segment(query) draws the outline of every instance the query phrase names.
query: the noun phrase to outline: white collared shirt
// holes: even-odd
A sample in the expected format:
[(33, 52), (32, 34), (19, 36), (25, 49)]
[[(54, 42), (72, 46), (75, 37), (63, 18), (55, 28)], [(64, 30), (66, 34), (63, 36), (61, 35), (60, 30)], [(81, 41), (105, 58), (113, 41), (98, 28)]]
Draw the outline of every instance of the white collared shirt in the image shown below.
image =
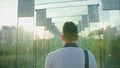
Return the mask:
[[(64, 47), (66, 48), (62, 48), (55, 51), (49, 53), (46, 59), (45, 64), (45, 68), (85, 68), (85, 58), (83, 49), (75, 47)], [(97, 66), (95, 58), (92, 53), (88, 50), (89, 60), (89, 68), (97, 68)]]

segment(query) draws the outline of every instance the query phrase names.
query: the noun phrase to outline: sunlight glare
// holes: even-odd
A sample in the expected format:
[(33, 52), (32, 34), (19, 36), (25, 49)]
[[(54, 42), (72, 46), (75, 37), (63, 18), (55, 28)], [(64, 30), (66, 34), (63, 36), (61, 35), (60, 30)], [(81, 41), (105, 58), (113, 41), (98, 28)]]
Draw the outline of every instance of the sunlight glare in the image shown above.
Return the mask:
[(31, 17), (27, 18), (19, 18), (18, 24), (19, 23), (18, 25), (21, 26), (23, 26), (24, 29), (29, 31), (33, 32), (33, 25), (34, 27), (33, 22), (33, 18), (29, 18)]
[(44, 26), (39, 26), (41, 27), (37, 27), (35, 28), (36, 32), (35, 30), (36, 39), (40, 39), (38, 38), (43, 39), (44, 37)]
[(36, 30), (35, 33), (35, 39), (49, 39), (55, 36), (47, 30), (46, 31), (44, 26), (38, 26), (40, 27), (36, 27), (35, 30)]

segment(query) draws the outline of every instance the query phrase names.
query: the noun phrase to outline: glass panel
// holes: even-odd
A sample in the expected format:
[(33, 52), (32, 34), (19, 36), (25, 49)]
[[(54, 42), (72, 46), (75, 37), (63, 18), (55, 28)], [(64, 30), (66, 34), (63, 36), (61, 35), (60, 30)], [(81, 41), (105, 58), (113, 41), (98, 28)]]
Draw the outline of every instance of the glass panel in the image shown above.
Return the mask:
[[(46, 16), (47, 18), (51, 18), (52, 21), (51, 22), (52, 25), (47, 29), (48, 25), (47, 27), (47, 22), (43, 25), (45, 26), (37, 26), (35, 27), (39, 28), (36, 33), (37, 33), (36, 46), (36, 67), (39, 68), (39, 67), (44, 68), (45, 59), (48, 53), (57, 49), (62, 48), (64, 44), (63, 43), (60, 36), (62, 33), (62, 27), (64, 23), (64, 22), (68, 21), (72, 21), (75, 22), (76, 25), (78, 25), (79, 21), (82, 21), (86, 20), (88, 26), (83, 26), (83, 30), (79, 32), (79, 39), (77, 43), (78, 43), (80, 48), (86, 49), (86, 48), (92, 51), (95, 56), (97, 59), (97, 63), (100, 67), (99, 63), (100, 65), (100, 51), (99, 46), (100, 48), (99, 43), (99, 23), (97, 22), (91, 22), (90, 24), (88, 19), (84, 19), (82, 20), (82, 16), (84, 16), (84, 15), (88, 18), (88, 5), (76, 6), (62, 7), (62, 4), (61, 7), (49, 8), (50, 7), (49, 5), (46, 9)], [(55, 33), (55, 29), (56, 27), (58, 31), (59, 30), (57, 34), (57, 30)], [(96, 33), (95, 38), (94, 36), (94, 32)], [(60, 35), (58, 34), (60, 31)], [(84, 23), (81, 24), (85, 25)], [(97, 25), (97, 30), (96, 28)], [(41, 9), (43, 9), (42, 7)]]
[[(101, 5), (102, 2), (98, 0), (35, 0), (34, 10), (34, 17), (17, 17), (18, 15), (18, 1), (16, 0), (0, 0), (0, 51), (0, 68), (44, 68), (45, 59), (49, 52), (56, 50), (63, 47), (63, 43), (61, 39), (62, 29), (64, 22), (68, 21), (72, 21), (78, 26), (79, 34), (79, 38), (77, 42), (79, 47), (85, 49), (89, 49), (94, 55), (97, 61), (98, 68), (120, 68), (119, 62), (120, 58), (120, 53), (119, 55), (120, 49), (120, 18), (120, 11), (118, 6), (118, 4), (116, 8), (113, 4), (112, 9), (106, 4), (107, 0), (105, 1), (104, 5)], [(36, 12), (35, 10), (39, 10), (40, 9), (46, 9), (45, 16), (46, 14), (43, 25), (36, 25)], [(119, 1), (117, 0), (115, 1), (119, 3)], [(89, 20), (92, 19), (92, 21)]]
[(103, 13), (105, 27), (104, 34), (104, 52), (103, 50), (104, 54), (102, 56), (104, 59), (101, 61), (105, 63), (103, 63), (105, 68), (111, 67), (115, 68), (119, 68), (120, 67), (119, 63), (120, 57), (119, 59), (120, 46), (120, 42), (119, 44), (120, 38), (120, 32), (119, 34), (120, 30), (119, 32), (120, 28), (119, 30), (120, 26), (120, 18), (119, 20), (120, 16), (120, 10), (104, 10)]
[(21, 18), (19, 16), (18, 21), (18, 27), (17, 32), (19, 32), (15, 35), (17, 35), (17, 51), (16, 49), (17, 53), (16, 55), (17, 61), (17, 65), (18, 63), (17, 67), (20, 68), (18, 67), (23, 68), (33, 68), (33, 67), (34, 53), (33, 55), (34, 51), (33, 52), (34, 45), (33, 47), (34, 43), (33, 39), (34, 41), (33, 37), (34, 38), (33, 30), (34, 32), (33, 27), (33, 17), (29, 17)]
[(15, 1), (7, 1), (1, 0), (0, 3), (0, 10), (1, 8), (0, 15), (0, 68), (15, 68), (16, 66), (16, 25), (17, 23), (16, 24), (17, 19), (16, 14), (18, 12), (14, 11), (17, 10), (16, 4), (18, 3)]
[(0, 15), (0, 68), (33, 68), (34, 63), (33, 60), (34, 62), (33, 47), (33, 41), (34, 43), (33, 38), (34, 38), (33, 31), (33, 17), (32, 19), (30, 18), (18, 18), (17, 15), (18, 14), (17, 11), (18, 4), (17, 2), (19, 1), (15, 0), (9, 1), (5, 0), (1, 0), (0, 3), (0, 10), (1, 8)]

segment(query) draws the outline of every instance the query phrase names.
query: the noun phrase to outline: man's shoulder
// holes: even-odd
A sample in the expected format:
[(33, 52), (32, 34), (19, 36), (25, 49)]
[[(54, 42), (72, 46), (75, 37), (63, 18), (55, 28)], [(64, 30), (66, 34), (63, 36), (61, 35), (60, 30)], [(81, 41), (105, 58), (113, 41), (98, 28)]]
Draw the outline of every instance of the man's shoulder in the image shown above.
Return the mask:
[(57, 53), (61, 51), (63, 48), (61, 48), (50, 52), (49, 55), (52, 55)]
[(89, 55), (89, 57), (94, 57), (93, 53), (89, 50), (87, 50)]
[(89, 62), (90, 68), (97, 68), (97, 66), (95, 57), (92, 52), (88, 50), (89, 58)]
[[(50, 52), (48, 55), (52, 55), (59, 54), (67, 50), (67, 49), (70, 50), (72, 49), (70, 48), (61, 48)], [(90, 50), (87, 49), (88, 53), (90, 58), (95, 58), (93, 54)], [(78, 49), (75, 49), (75, 51), (79, 52), (83, 52), (84, 49), (80, 48), (76, 48)]]

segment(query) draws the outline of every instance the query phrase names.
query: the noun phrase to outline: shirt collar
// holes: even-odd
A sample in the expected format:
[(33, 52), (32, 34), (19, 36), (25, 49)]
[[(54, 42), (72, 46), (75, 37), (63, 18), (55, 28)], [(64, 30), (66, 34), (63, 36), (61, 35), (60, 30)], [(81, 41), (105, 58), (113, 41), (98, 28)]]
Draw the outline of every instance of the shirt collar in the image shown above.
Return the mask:
[(79, 46), (75, 43), (65, 43), (64, 47), (77, 47)]

